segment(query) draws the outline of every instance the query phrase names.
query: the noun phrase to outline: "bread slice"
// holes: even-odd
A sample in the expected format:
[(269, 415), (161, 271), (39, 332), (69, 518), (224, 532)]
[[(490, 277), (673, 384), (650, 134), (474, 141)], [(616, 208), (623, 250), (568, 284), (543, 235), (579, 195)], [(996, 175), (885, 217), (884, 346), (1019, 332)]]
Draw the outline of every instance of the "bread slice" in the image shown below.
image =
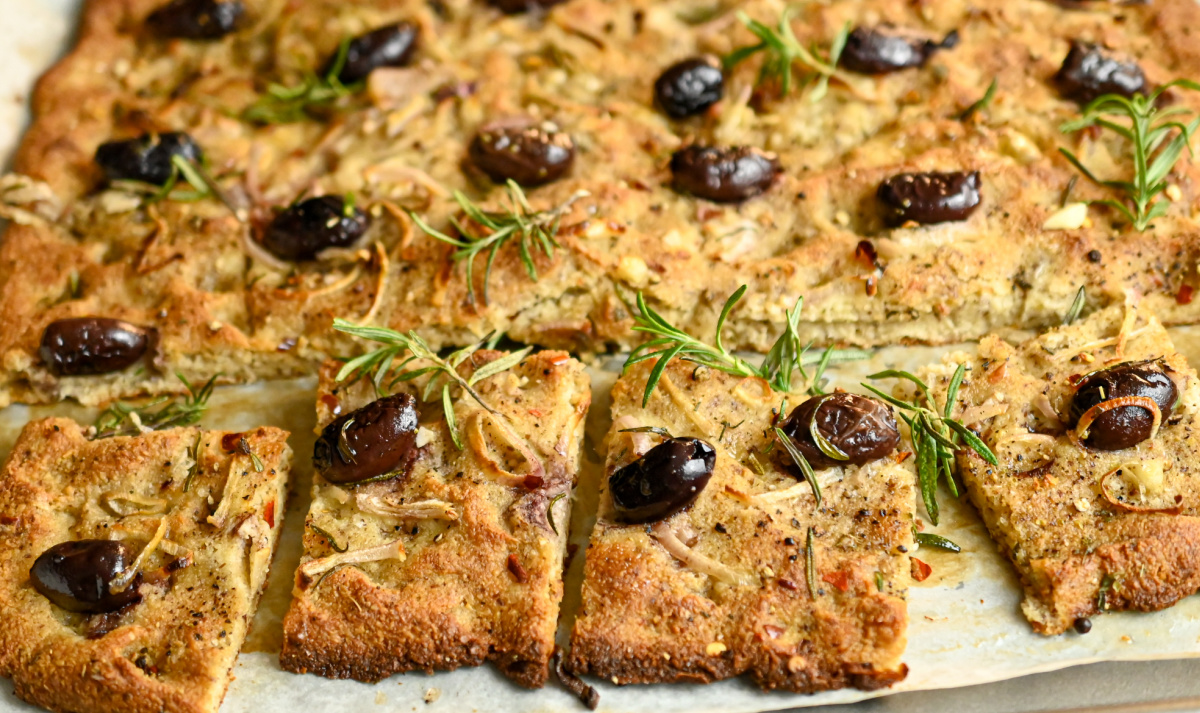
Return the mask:
[[(283, 516), (291, 454), (284, 431), (263, 427), (240, 435), (186, 428), (89, 441), (88, 431), (70, 419), (52, 418), (31, 422), (22, 430), (0, 478), (0, 536), (7, 543), (0, 557), (0, 675), (13, 678), (17, 697), (54, 711), (109, 713), (216, 713), (232, 677), (231, 672), (265, 583)], [(122, 540), (139, 559), (141, 601), (111, 614), (79, 614), (59, 607), (32, 587), (30, 570), (36, 558), (49, 548), (67, 540)]]
[[(755, 89), (759, 56), (728, 72), (724, 99), (703, 116), (675, 122), (653, 107), (653, 81), (669, 62), (704, 53), (722, 55), (757, 41), (734, 17), (736, 9), (773, 26), (788, 4), (782, 0), (753, 0), (702, 18), (686, 0), (574, 0), (549, 7), (544, 23), (475, 3), (442, 11), (420, 0), (313, 0), (295, 6), (249, 0), (243, 28), (222, 40), (164, 42), (145, 31), (145, 19), (163, 0), (89, 1), (76, 48), (41, 81), (33, 101), (34, 120), (13, 165), (45, 188), (3, 191), (25, 210), (0, 247), (0, 404), (74, 398), (94, 404), (123, 394), (179, 390), (173, 371), (199, 382), (217, 372), (237, 381), (305, 374), (325, 356), (348, 353), (349, 342), (329, 329), (333, 316), (422, 333), (433, 345), (466, 344), (495, 329), (525, 343), (590, 352), (635, 342), (629, 305), (638, 289), (670, 321), (693, 333), (709, 333), (726, 295), (748, 283), (751, 295), (725, 330), (728, 345), (766, 350), (798, 295), (807, 297), (800, 335), (824, 343), (953, 342), (1005, 327), (1048, 327), (1085, 282), (1094, 307), (1121, 302), (1125, 289), (1137, 289), (1166, 323), (1195, 322), (1200, 232), (1193, 211), (1200, 171), (1186, 156), (1169, 180), (1179, 191), (1151, 232), (1112, 231), (1112, 214), (1094, 205), (1089, 219), (1043, 229), (1069, 188), (1072, 201), (1115, 197), (1083, 180), (1056, 149), (1066, 143), (1102, 176), (1121, 176), (1128, 148), (1110, 132), (1064, 136), (1057, 128), (1080, 111), (1052, 80), (1073, 38), (1089, 39), (1137, 57), (1151, 85), (1200, 74), (1200, 57), (1188, 32), (1200, 14), (1193, 0), (1131, 4), (1093, 3), (1086, 12), (1041, 0), (946, 1), (933, 6), (882, 1), (806, 4), (792, 22), (801, 44), (827, 46), (845, 23), (893, 26), (938, 40), (957, 30), (959, 44), (936, 53), (926, 66), (875, 77), (842, 73), (819, 103), (803, 90), (782, 98)], [(566, 178), (526, 192), (532, 208), (547, 210), (586, 190), (562, 220), (552, 256), (532, 248), (535, 282), (512, 241), (497, 252), (486, 302), (482, 299), (485, 256), (477, 258), (474, 302), (453, 247), (424, 235), (404, 211), (411, 209), (440, 230), (457, 211), (454, 189), (489, 209), (505, 204), (505, 191), (464, 161), (473, 135), (488, 122), (551, 122), (574, 138), (577, 156)], [(404, 18), (420, 25), (420, 43), (413, 66), (376, 70), (362, 93), (297, 123), (260, 126), (237, 118), (275, 82), (294, 85), (323, 64), (343, 38)], [(190, 132), (208, 156), (211, 174), (234, 210), (215, 199), (143, 203), (133, 191), (106, 188), (91, 157), (104, 141), (169, 130)], [(50, 320), (84, 315), (119, 318), (159, 331), (158, 349), (143, 369), (89, 377), (55, 377), (38, 359), (39, 338)], [(374, 221), (361, 243), (306, 265), (268, 259), (257, 239), (273, 214), (303, 194), (353, 194)], [(747, 146), (776, 152), (785, 172), (766, 193), (737, 206), (715, 204), (673, 191), (668, 166), (672, 153), (689, 142)], [(983, 204), (967, 222), (887, 229), (874, 196), (881, 181), (902, 171), (981, 171)], [(995, 100), (965, 121), (962, 113), (996, 78)], [(1175, 104), (1200, 109), (1200, 94), (1178, 91)]]
[[(1200, 590), (1200, 491), (1193, 476), (1200, 465), (1200, 445), (1194, 435), (1200, 396), (1196, 373), (1177, 352), (1158, 319), (1144, 309), (1103, 309), (1070, 326), (1056, 328), (1016, 346), (992, 335), (981, 341), (977, 357), (951, 356), (950, 361), (965, 361), (969, 368), (955, 407), (960, 419), (978, 432), (999, 458), (999, 467), (992, 467), (971, 451), (958, 455), (963, 480), (992, 537), (1019, 574), (1025, 594), (1022, 610), (1038, 633), (1061, 634), (1075, 622), (1106, 610), (1160, 610)], [(1066, 426), (1078, 377), (1108, 366), (1155, 359), (1179, 389), (1175, 410), (1164, 414), (1157, 435), (1128, 449), (1108, 451), (1081, 447)], [(944, 394), (953, 364), (926, 369), (927, 383)]]
[[(902, 663), (908, 619), (905, 598), (910, 576), (907, 552), (912, 549), (916, 483), (911, 462), (898, 453), (862, 466), (818, 470), (824, 505), (818, 510), (810, 486), (780, 469), (770, 450), (770, 422), (783, 397), (757, 379), (743, 379), (675, 360), (667, 368), (646, 409), (640, 405), (651, 362), (637, 364), (613, 388), (613, 427), (609, 434), (606, 472), (610, 474), (657, 443), (655, 435), (619, 431), (644, 426), (664, 427), (676, 437), (693, 436), (716, 447), (716, 466), (708, 485), (690, 507), (652, 525), (615, 525), (608, 487), (602, 486), (598, 519), (587, 551), (581, 608), (572, 633), (569, 664), (576, 673), (589, 673), (619, 684), (679, 681), (708, 682), (747, 673), (764, 688), (808, 692), (848, 687), (872, 690), (903, 680), (907, 670)], [(811, 529), (814, 592), (809, 589), (805, 542)], [(793, 394), (789, 402), (796, 405), (805, 395)]]
[[(332, 485), (317, 473), (293, 600), (284, 622), (283, 668), (331, 677), (376, 681), (396, 672), (458, 668), (493, 661), (506, 676), (528, 688), (545, 684), (558, 619), (570, 502), (580, 465), (584, 422), (591, 396), (590, 381), (581, 364), (562, 352), (544, 351), (527, 357), (511, 370), (483, 379), (474, 388), (496, 414), (486, 412), (468, 396), (453, 403), (465, 448), (459, 451), (451, 441), (440, 402), (424, 407), (416, 442), (419, 452), (408, 476), (358, 485)], [(317, 410), (321, 426), (376, 399), (374, 386), (365, 380), (339, 384), (334, 380), (341, 363), (331, 362), (322, 369)], [(504, 354), (480, 350), (459, 369), (467, 375)], [(364, 556), (355, 554), (386, 549), (386, 553)]]

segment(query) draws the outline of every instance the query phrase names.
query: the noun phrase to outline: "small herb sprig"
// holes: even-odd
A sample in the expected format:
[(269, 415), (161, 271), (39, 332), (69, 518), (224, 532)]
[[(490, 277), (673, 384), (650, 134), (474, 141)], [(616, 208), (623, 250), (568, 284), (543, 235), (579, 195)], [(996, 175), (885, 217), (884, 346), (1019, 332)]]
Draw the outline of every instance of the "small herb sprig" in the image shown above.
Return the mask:
[[(136, 180), (122, 179), (112, 182), (112, 186), (143, 195), (145, 203), (152, 204), (167, 200), (178, 202), (194, 202), (217, 195), (215, 183), (202, 166), (180, 155), (173, 155), (171, 159), (171, 173), (167, 180), (160, 186)], [(182, 189), (179, 184), (181, 180), (191, 185), (191, 189)]]
[(918, 478), (925, 508), (933, 524), (938, 524), (939, 516), (937, 489), (939, 481), (944, 480), (949, 490), (956, 497), (960, 496), (954, 476), (956, 452), (970, 448), (991, 465), (999, 465), (996, 456), (986, 444), (963, 424), (951, 417), (954, 405), (966, 371), (965, 364), (959, 364), (950, 381), (944, 406), (939, 405), (924, 382), (909, 372), (896, 370), (888, 370), (867, 376), (872, 380), (892, 378), (907, 380), (916, 386), (917, 394), (911, 402), (894, 397), (869, 384), (861, 384), (878, 397), (900, 409), (899, 416), (908, 425), (917, 459)]
[(181, 401), (178, 397), (162, 396), (140, 406), (118, 401), (104, 410), (95, 421), (96, 435), (92, 438), (99, 439), (121, 436), (135, 436), (146, 430), (161, 430), (192, 425), (199, 421), (207, 407), (207, 403), (213, 391), (216, 379), (220, 375), (215, 375), (199, 388), (195, 388), (182, 374), (175, 374), (184, 384), (188, 393)]
[(994, 77), (990, 83), (983, 96), (978, 100), (973, 103), (960, 113), (958, 117), (960, 121), (966, 122), (973, 118), (975, 115), (990, 105), (995, 95), (998, 88), (998, 80)]
[[(798, 374), (814, 395), (822, 393), (821, 382), (825, 369), (831, 364), (870, 358), (870, 353), (862, 350), (827, 349), (819, 354), (808, 354), (808, 345), (802, 345), (798, 332), (802, 298), (798, 299), (793, 309), (786, 312), (787, 322), (784, 331), (772, 346), (761, 365), (757, 367), (727, 350), (722, 341), (723, 327), (734, 306), (741, 300), (748, 288), (744, 284), (728, 298), (719, 316), (712, 345), (699, 340), (671, 324), (647, 304), (642, 293), (638, 293), (634, 330), (652, 335), (652, 339), (634, 348), (624, 368), (652, 359), (658, 359), (648, 378), (642, 405), (646, 406), (669, 361), (678, 358), (737, 376), (764, 378), (773, 391), (784, 393), (792, 391), (793, 376)], [(804, 367), (817, 366), (811, 378)]]
[(365, 81), (349, 85), (343, 84), (338, 78), (345, 65), (351, 39), (347, 38), (341, 42), (337, 53), (327, 72), (322, 76), (309, 72), (299, 84), (291, 86), (271, 83), (263, 96), (243, 111), (244, 120), (262, 124), (282, 124), (299, 122), (308, 118), (311, 110), (329, 105), (340, 99), (357, 93), (365, 87)]
[(1081, 315), (1083, 310), (1086, 305), (1086, 285), (1079, 288), (1071, 305), (1065, 314), (1062, 323), (1063, 326), (1069, 326), (1075, 322)]
[[(387, 345), (347, 361), (335, 377), (339, 382), (373, 371), (372, 381), (379, 395), (386, 393), (384, 383), (393, 367), (397, 372), (387, 384), (387, 390), (396, 384), (428, 375), (430, 377), (421, 393), (421, 401), (429, 403), (440, 387), (443, 410), (452, 440), (459, 450), (463, 449), (453, 407), (453, 391), (455, 387), (470, 395), (481, 407), (491, 413), (496, 413), (474, 389), (474, 385), (489, 377), (511, 369), (519, 363), (532, 351), (532, 346), (509, 354), (479, 367), (467, 379), (458, 373), (458, 367), (480, 349), (492, 344), (490, 337), (456, 351), (442, 359), (416, 332), (403, 333), (380, 327), (362, 326), (340, 319), (334, 319), (334, 328), (343, 333)], [(412, 363), (417, 368), (405, 369)]]
[(846, 23), (832, 40), (827, 56), (823, 59), (820, 50), (815, 46), (810, 49), (803, 46), (796, 37), (791, 27), (791, 19), (796, 8), (788, 8), (782, 14), (776, 28), (772, 28), (741, 11), (736, 16), (759, 39), (759, 43), (736, 49), (723, 59), (724, 67), (728, 70), (759, 52), (765, 53), (758, 79), (758, 84), (773, 80), (778, 81), (781, 97), (790, 94), (795, 78), (794, 66), (798, 62), (808, 70), (799, 80), (800, 85), (813, 84), (809, 97), (813, 103), (819, 102), (826, 94), (829, 80), (837, 71), (836, 67), (846, 44), (851, 28), (851, 23)]
[[(1065, 148), (1058, 149), (1083, 175), (1097, 184), (1122, 191), (1133, 209), (1122, 200), (1106, 199), (1098, 202), (1116, 209), (1140, 232), (1144, 232), (1153, 220), (1167, 213), (1168, 204), (1155, 199), (1167, 189), (1167, 177), (1186, 149), (1192, 154), (1191, 137), (1200, 126), (1200, 117), (1186, 124), (1178, 118), (1195, 113), (1182, 105), (1159, 109), (1156, 103), (1164, 92), (1175, 87), (1200, 91), (1200, 84), (1191, 80), (1179, 79), (1161, 86), (1149, 94), (1128, 97), (1112, 94), (1102, 95), (1085, 106), (1082, 117), (1059, 126), (1062, 133), (1071, 133), (1095, 126), (1112, 131), (1130, 141), (1134, 176), (1132, 181), (1103, 180), (1094, 175), (1073, 152)], [(1108, 117), (1128, 120), (1127, 126)]]
[(451, 218), (451, 222), (460, 237), (456, 238), (435, 229), (414, 213), (408, 212), (414, 222), (431, 237), (457, 247), (453, 259), (465, 261), (469, 300), (473, 304), (476, 298), (474, 289), (473, 268), (475, 257), (487, 253), (483, 290), (483, 303), (488, 301), (487, 290), (493, 264), (500, 248), (512, 240), (516, 241), (521, 259), (532, 281), (537, 282), (538, 276), (531, 251), (538, 250), (553, 259), (554, 249), (560, 246), (556, 239), (561, 219), (577, 201), (590, 195), (585, 191), (578, 191), (557, 207), (546, 211), (536, 211), (532, 209), (519, 185), (510, 179), (507, 183), (507, 205), (498, 211), (484, 211), (460, 191), (454, 191), (454, 197), (466, 219)]

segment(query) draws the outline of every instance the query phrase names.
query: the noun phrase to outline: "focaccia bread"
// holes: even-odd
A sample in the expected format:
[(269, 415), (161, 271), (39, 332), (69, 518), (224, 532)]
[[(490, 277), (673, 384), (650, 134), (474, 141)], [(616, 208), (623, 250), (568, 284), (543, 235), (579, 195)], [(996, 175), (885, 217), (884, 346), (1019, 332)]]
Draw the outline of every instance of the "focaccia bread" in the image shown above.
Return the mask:
[[(284, 621), (283, 666), (286, 670), (371, 681), (409, 670), (453, 669), (493, 661), (506, 676), (525, 687), (540, 687), (546, 682), (563, 591), (562, 578), (571, 499), (580, 464), (584, 421), (590, 402), (590, 384), (581, 364), (562, 352), (544, 351), (528, 357), (512, 369), (480, 380), (474, 387), (492, 414), (466, 395), (455, 398), (454, 408), (464, 447), (461, 451), (452, 442), (439, 399), (421, 408), (415, 434), (392, 439), (408, 448), (395, 472), (370, 482), (333, 482), (322, 468), (322, 438), (318, 442), (312, 504), (306, 522), (303, 559), (297, 574), (294, 598)], [(353, 432), (354, 422), (380, 422), (358, 410), (378, 399), (370, 380), (337, 383), (338, 362), (323, 366), (317, 408), (322, 432)], [(353, 440), (332, 447), (345, 450), (365, 468), (381, 444)], [(466, 376), (503, 356), (502, 352), (478, 351), (460, 369)], [(397, 383), (397, 394), (419, 393), (410, 381)]]
[[(606, 473), (611, 475), (658, 445), (659, 436), (624, 429), (664, 428), (676, 438), (697, 437), (715, 448), (716, 458), (710, 480), (690, 506), (654, 523), (626, 524), (616, 521), (610, 480), (601, 489), (598, 518), (586, 555), (582, 605), (571, 636), (570, 668), (621, 684), (677, 681), (708, 682), (747, 673), (764, 688), (808, 692), (848, 687), (872, 690), (903, 680), (908, 669), (902, 664), (908, 618), (905, 597), (910, 579), (908, 551), (913, 549), (915, 481), (911, 460), (896, 452), (864, 465), (827, 468), (816, 472), (823, 497), (819, 510), (810, 486), (779, 464), (787, 459), (769, 427), (782, 398), (759, 379), (735, 377), (678, 360), (669, 364), (646, 409), (640, 406), (652, 362), (636, 364), (613, 387), (613, 427), (609, 434)], [(806, 553), (811, 532), (811, 577)], [(794, 394), (791, 403), (805, 400), (804, 394)]]
[[(261, 428), (240, 434), (183, 428), (89, 441), (85, 428), (69, 419), (53, 418), (30, 422), (21, 433), (0, 479), (0, 536), (6, 544), (0, 562), (0, 675), (12, 678), (18, 698), (59, 712), (132, 713), (216, 713), (232, 678), (232, 670), (265, 584), (284, 510), (291, 456), (284, 430)], [(93, 596), (62, 601), (63, 583), (54, 588), (55, 573), (81, 577), (76, 583), (86, 591), (89, 567), (112, 574), (127, 572), (134, 577), (123, 589), (111, 579), (90, 586)], [(63, 560), (79, 567), (52, 566), (53, 557), (71, 542), (86, 551)], [(37, 583), (53, 589), (45, 596)]]
[[(770, 85), (755, 87), (763, 57), (756, 55), (725, 72), (720, 100), (689, 119), (672, 119), (655, 101), (655, 81), (668, 66), (692, 56), (725, 54), (758, 41), (738, 20), (737, 10), (774, 27), (788, 3), (764, 0), (699, 8), (689, 0), (568, 0), (533, 14), (504, 14), (484, 0), (316, 0), (295, 5), (269, 0), (224, 0), (244, 10), (224, 37), (164, 39), (164, 21), (146, 21), (164, 0), (89, 1), (77, 48), (41, 81), (34, 100), (34, 122), (18, 153), (14, 169), (40, 183), (6, 183), (4, 196), (22, 211), (0, 250), (0, 401), (104, 400), (120, 394), (178, 389), (173, 370), (197, 381), (220, 371), (228, 381), (270, 378), (311, 371), (323, 356), (346, 353), (349, 343), (329, 328), (334, 316), (422, 333), (435, 346), (468, 343), (495, 329), (527, 343), (588, 351), (631, 345), (631, 298), (638, 289), (671, 321), (697, 334), (710, 329), (725, 294), (746, 283), (752, 295), (726, 331), (729, 345), (764, 350), (798, 295), (807, 297), (800, 332), (805, 339), (865, 344), (954, 341), (1013, 326), (1047, 327), (1084, 283), (1095, 306), (1118, 302), (1132, 288), (1168, 323), (1194, 322), (1200, 311), (1189, 299), (1197, 284), (1196, 167), (1186, 155), (1172, 176), (1167, 213), (1145, 234), (1115, 226), (1108, 208), (1042, 229), (1064, 202), (1112, 197), (1079, 177), (1056, 148), (1069, 145), (1101, 177), (1129, 171), (1128, 148), (1112, 132), (1061, 134), (1058, 126), (1079, 114), (1078, 92), (1055, 78), (1074, 40), (1098, 43), (1137, 59), (1148, 87), (1200, 74), (1200, 57), (1188, 33), (1200, 15), (1193, 0), (1130, 4), (992, 0), (902, 4), (885, 1), (804, 5), (790, 17), (799, 43), (828, 47), (846, 23), (929, 39), (916, 45), (923, 65), (879, 75), (842, 67), (819, 102), (808, 88), (780, 98)], [(433, 239), (411, 221), (410, 209), (436, 230), (450, 231), (454, 189), (489, 210), (507, 205), (501, 176), (520, 177), (533, 211), (570, 205), (557, 222), (556, 250), (530, 237), (527, 265), (514, 238), (498, 249), (484, 296), (486, 250), (475, 259), (473, 287), (453, 246)], [(151, 201), (124, 183), (109, 184), (93, 158), (100, 145), (156, 132), (188, 132), (224, 199)], [(155, 332), (144, 362), (115, 373), (78, 377), (53, 373), (39, 355), (40, 339), (50, 321), (80, 316), (119, 318)], [(262, 124), (283, 110), (261, 100), (322, 73), (343, 40), (403, 20), (416, 48), (369, 74), (359, 92), (299, 113), (299, 122)], [(892, 228), (876, 197), (881, 182), (899, 173), (979, 171), (980, 206), (964, 221)], [(301, 198), (352, 194), (359, 215), (332, 251), (282, 249), (268, 237), (275, 215)], [(723, 201), (743, 196), (705, 190), (697, 157), (672, 158), (691, 144), (761, 149), (742, 154), (758, 178), (741, 204), (700, 199), (672, 185)], [(525, 126), (549, 142), (553, 172), (519, 175), (476, 157), (476, 137)], [(962, 118), (995, 77), (998, 89), (989, 104)], [(1169, 100), (1180, 106), (1200, 108), (1200, 96), (1180, 89)]]
[[(962, 422), (977, 430), (999, 459), (999, 467), (992, 467), (971, 451), (958, 453), (963, 480), (992, 537), (1019, 573), (1026, 594), (1021, 608), (1037, 632), (1058, 635), (1073, 625), (1086, 632), (1086, 618), (1106, 610), (1160, 610), (1200, 590), (1200, 494), (1193, 477), (1200, 464), (1200, 445), (1193, 436), (1200, 393), (1196, 373), (1176, 351), (1159, 321), (1146, 310), (1133, 307), (1102, 310), (1071, 326), (1057, 328), (1017, 346), (991, 336), (981, 341), (978, 357), (968, 360), (969, 371), (955, 406)], [(943, 394), (954, 365), (928, 369), (928, 383)], [(1157, 429), (1145, 400), (1162, 401)], [(1116, 408), (1087, 414), (1093, 402), (1115, 404)], [(1140, 395), (1141, 402), (1118, 401)]]

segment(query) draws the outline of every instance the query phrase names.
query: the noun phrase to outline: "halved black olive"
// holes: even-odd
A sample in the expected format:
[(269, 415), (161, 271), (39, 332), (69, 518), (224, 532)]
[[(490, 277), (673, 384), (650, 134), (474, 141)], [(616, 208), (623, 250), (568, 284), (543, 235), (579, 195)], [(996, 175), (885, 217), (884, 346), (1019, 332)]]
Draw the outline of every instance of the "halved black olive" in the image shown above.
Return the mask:
[(957, 32), (951, 32), (940, 43), (903, 29), (882, 25), (870, 28), (861, 26), (855, 28), (849, 35), (844, 49), (839, 59), (840, 66), (857, 73), (879, 75), (916, 67), (923, 67), (936, 50), (952, 48), (957, 45), (959, 37)]
[[(364, 80), (374, 70), (381, 67), (400, 67), (409, 63), (416, 48), (420, 30), (414, 23), (405, 21), (378, 28), (353, 39), (348, 45), (344, 63), (338, 75), (339, 81), (348, 85)], [(328, 75), (333, 69), (337, 59), (336, 53), (329, 61), (323, 73)]]
[(690, 504), (706, 486), (715, 467), (716, 453), (712, 446), (703, 440), (686, 437), (669, 439), (651, 449), (637, 460), (613, 472), (609, 478), (609, 488), (614, 504), (616, 521), (631, 524), (643, 523), (663, 519)]
[[(900, 434), (891, 407), (877, 399), (850, 393), (837, 392), (810, 398), (795, 408), (780, 427), (815, 470), (847, 465), (860, 466), (891, 454), (899, 444)], [(846, 456), (845, 460), (832, 457), (819, 447), (812, 434), (814, 420), (818, 432), (830, 446)]]
[(883, 208), (883, 220), (889, 227), (897, 227), (911, 221), (921, 224), (931, 224), (964, 220), (972, 214), (981, 202), (979, 171), (966, 172), (954, 172), (904, 173), (888, 178), (879, 185), (877, 196)]
[(201, 162), (203, 152), (187, 133), (170, 132), (159, 134), (151, 133), (132, 139), (107, 142), (99, 146), (95, 154), (95, 160), (109, 180), (134, 180), (162, 186), (169, 180), (173, 172), (172, 157), (178, 155), (192, 162)]
[(1143, 71), (1134, 60), (1111, 52), (1097, 45), (1075, 40), (1055, 77), (1056, 82), (1065, 97), (1085, 104), (1104, 94), (1116, 94), (1127, 97), (1146, 91), (1146, 80)]
[(114, 582), (123, 574), (135, 558), (123, 542), (108, 540), (88, 539), (60, 543), (49, 548), (36, 559), (30, 571), (31, 583), (36, 590), (56, 605), (71, 612), (92, 613), (113, 612), (140, 601), (139, 586), (142, 577), (139, 572), (123, 590), (113, 591)]
[(139, 361), (151, 345), (155, 333), (153, 329), (140, 327), (121, 320), (96, 317), (82, 317), (58, 320), (49, 324), (43, 332), (39, 350), (40, 357), (53, 374), (60, 376), (91, 375), (109, 373), (122, 370)]
[(762, 193), (770, 187), (782, 170), (777, 155), (752, 147), (741, 146), (724, 148), (690, 145), (674, 153), (670, 162), (674, 189), (708, 200), (721, 203), (731, 203), (740, 202)]
[(398, 478), (406, 475), (418, 452), (416, 445), (418, 418), (416, 399), (411, 394), (396, 394), (375, 401), (357, 410), (336, 419), (325, 427), (314, 445), (313, 462), (315, 471), (330, 482), (347, 484), (360, 482), (388, 474)]
[[(1087, 411), (1097, 404), (1123, 397), (1145, 397), (1151, 399), (1160, 409), (1164, 423), (1178, 399), (1178, 390), (1174, 381), (1164, 373), (1164, 366), (1157, 361), (1123, 363), (1085, 375), (1077, 384), (1070, 408), (1070, 422), (1073, 427)], [(1149, 409), (1135, 405), (1126, 405), (1102, 412), (1088, 426), (1084, 444), (1098, 450), (1118, 450), (1131, 447), (1149, 438), (1153, 427), (1153, 415)]]
[(679, 119), (701, 114), (722, 98), (724, 89), (724, 75), (719, 61), (715, 58), (708, 56), (685, 59), (675, 64), (663, 72), (654, 84), (655, 98), (658, 104), (669, 116)]
[(245, 10), (244, 4), (239, 0), (172, 0), (153, 12), (147, 17), (146, 24), (149, 30), (158, 37), (203, 40), (218, 39), (234, 31)]
[(292, 261), (312, 260), (322, 251), (328, 248), (349, 246), (361, 238), (371, 224), (369, 215), (356, 207), (347, 204), (342, 196), (327, 195), (304, 200), (289, 207), (277, 215), (263, 233), (262, 246), (280, 259)]
[(575, 156), (574, 142), (567, 133), (535, 126), (520, 127), (483, 127), (475, 137), (469, 147), (469, 157), (472, 163), (498, 184), (510, 179), (525, 187), (536, 187), (559, 179), (570, 169)]
[(488, 4), (498, 9), (507, 14), (514, 14), (526, 12), (534, 12), (543, 11), (567, 0), (487, 0)]

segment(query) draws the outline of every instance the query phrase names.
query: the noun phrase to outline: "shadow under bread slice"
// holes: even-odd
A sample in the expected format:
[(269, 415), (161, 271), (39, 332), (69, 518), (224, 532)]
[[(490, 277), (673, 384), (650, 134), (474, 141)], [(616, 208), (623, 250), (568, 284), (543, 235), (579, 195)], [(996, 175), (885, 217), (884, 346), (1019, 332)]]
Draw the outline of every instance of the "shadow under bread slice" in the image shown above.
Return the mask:
[[(971, 451), (958, 455), (963, 481), (993, 538), (1018, 571), (1026, 594), (1021, 608), (1037, 632), (1048, 634), (1090, 630), (1088, 617), (1107, 610), (1159, 610), (1200, 589), (1200, 444), (1193, 434), (1200, 397), (1196, 374), (1174, 347), (1166, 331), (1154, 316), (1132, 306), (1107, 308), (1069, 326), (1062, 326), (1016, 346), (992, 335), (981, 341), (977, 358), (967, 360), (968, 371), (954, 406), (960, 420), (978, 433), (999, 458), (999, 467), (989, 465)], [(954, 364), (927, 368), (923, 376), (936, 393), (945, 393)]]
[[(896, 450), (900, 438), (890, 407), (876, 400), (840, 392), (811, 399), (804, 392), (787, 395), (791, 414), (778, 425), (816, 470), (820, 502), (789, 456), (774, 426), (784, 395), (771, 391), (762, 379), (733, 376), (679, 360), (669, 364), (645, 408), (641, 404), (652, 363), (640, 362), (619, 379), (613, 391), (613, 427), (608, 436), (607, 479), (601, 491), (599, 517), (587, 551), (581, 609), (571, 637), (570, 668), (621, 684), (678, 681), (710, 682), (748, 672), (763, 688), (807, 692), (851, 686), (869, 690), (890, 685), (905, 678), (906, 594), (915, 504), (915, 479), (911, 465)], [(851, 459), (832, 468), (807, 431), (816, 418), (820, 433)], [(664, 429), (673, 437), (645, 430)]]
[(12, 677), (18, 697), (51, 710), (102, 713), (216, 713), (230, 681), (232, 669), (264, 587), (283, 516), (291, 455), (286, 432), (269, 427), (234, 434), (185, 428), (90, 440), (91, 431), (69, 419), (53, 418), (30, 422), (23, 430), (0, 477), (0, 537), (6, 544), (0, 559), (0, 675)]
[[(590, 381), (581, 364), (562, 352), (542, 351), (473, 384), (478, 400), (456, 387), (452, 400), (456, 436), (452, 436), (440, 396), (423, 398), (428, 376), (393, 383), (394, 392), (381, 398), (368, 378), (337, 383), (338, 362), (329, 362), (322, 368), (317, 409), (322, 434), (315, 448), (313, 502), (306, 523), (303, 558), (284, 628), (283, 668), (331, 677), (376, 681), (396, 672), (457, 668), (493, 660), (504, 674), (525, 687), (540, 687), (546, 682), (562, 594), (562, 577), (571, 495), (579, 471), (584, 421), (591, 398)], [(467, 380), (509, 355), (487, 350), (475, 352), (457, 369)]]

